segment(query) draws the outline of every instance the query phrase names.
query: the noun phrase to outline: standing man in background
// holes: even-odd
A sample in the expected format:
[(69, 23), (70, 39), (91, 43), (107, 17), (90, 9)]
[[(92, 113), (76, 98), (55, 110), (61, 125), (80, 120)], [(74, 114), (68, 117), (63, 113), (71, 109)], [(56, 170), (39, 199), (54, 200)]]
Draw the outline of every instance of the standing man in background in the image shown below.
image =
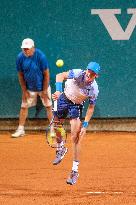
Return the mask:
[(22, 90), (22, 101), (20, 113), (19, 118), (19, 125), (17, 129), (13, 135), (12, 133), (12, 137), (16, 138), (24, 135), (25, 133), (24, 127), (28, 113), (28, 108), (29, 108), (36, 105), (37, 100), (37, 96), (39, 95), (41, 99), (43, 104), (46, 108), (48, 120), (51, 121), (52, 117), (52, 108), (51, 93), (51, 89), (49, 83), (49, 69), (48, 62), (44, 53), (40, 50), (36, 48), (35, 47), (34, 42), (31, 38), (27, 38), (22, 41), (22, 45), (21, 46), (22, 50), (17, 57), (16, 62), (16, 68), (18, 72), (18, 76), (20, 85)]

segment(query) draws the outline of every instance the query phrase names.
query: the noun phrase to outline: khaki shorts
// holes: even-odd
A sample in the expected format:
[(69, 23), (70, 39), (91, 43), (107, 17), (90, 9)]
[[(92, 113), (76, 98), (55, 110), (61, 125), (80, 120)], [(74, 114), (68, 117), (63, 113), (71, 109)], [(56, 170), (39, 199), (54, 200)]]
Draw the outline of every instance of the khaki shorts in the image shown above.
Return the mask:
[(44, 106), (46, 107), (50, 107), (52, 105), (51, 94), (51, 89), (49, 85), (48, 90), (48, 98), (46, 102), (44, 100), (41, 96), (41, 92), (42, 94), (41, 90), (40, 92), (29, 91), (28, 89), (28, 91), (30, 95), (30, 97), (26, 99), (28, 100), (24, 102), (22, 99), (22, 102), (21, 107), (24, 108), (29, 108), (35, 106), (36, 106), (37, 102), (37, 96), (39, 95), (41, 99)]

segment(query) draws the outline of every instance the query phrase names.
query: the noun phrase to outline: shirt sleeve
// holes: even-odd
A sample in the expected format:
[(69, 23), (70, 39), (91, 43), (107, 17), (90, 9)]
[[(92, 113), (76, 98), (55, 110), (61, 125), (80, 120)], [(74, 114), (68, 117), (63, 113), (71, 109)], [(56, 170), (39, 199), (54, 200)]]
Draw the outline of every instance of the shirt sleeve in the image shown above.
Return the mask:
[(95, 105), (96, 103), (96, 98), (94, 99), (89, 98), (89, 104), (91, 104)]
[(93, 86), (93, 96), (92, 94), (89, 98), (89, 104), (94, 104), (95, 105), (98, 97), (99, 91), (98, 86), (96, 82), (97, 81), (94, 81)]
[(44, 72), (44, 70), (49, 69), (49, 67), (47, 59), (45, 55), (43, 54), (42, 56), (41, 54), (40, 63), (41, 68)]
[(22, 59), (18, 56), (16, 60), (16, 69), (18, 72), (22, 71), (21, 60)]
[(69, 79), (75, 78), (79, 77), (82, 72), (82, 70), (80, 69), (71, 69), (73, 70), (69, 70), (68, 80)]

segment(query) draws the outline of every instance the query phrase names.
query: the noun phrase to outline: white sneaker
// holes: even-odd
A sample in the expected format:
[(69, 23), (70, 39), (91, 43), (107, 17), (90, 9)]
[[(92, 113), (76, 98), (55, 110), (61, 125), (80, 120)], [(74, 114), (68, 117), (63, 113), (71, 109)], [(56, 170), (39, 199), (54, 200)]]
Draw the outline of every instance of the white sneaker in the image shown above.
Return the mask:
[(25, 131), (21, 129), (17, 129), (15, 132), (16, 133), (14, 133), (10, 136), (14, 138), (20, 137), (25, 135)]

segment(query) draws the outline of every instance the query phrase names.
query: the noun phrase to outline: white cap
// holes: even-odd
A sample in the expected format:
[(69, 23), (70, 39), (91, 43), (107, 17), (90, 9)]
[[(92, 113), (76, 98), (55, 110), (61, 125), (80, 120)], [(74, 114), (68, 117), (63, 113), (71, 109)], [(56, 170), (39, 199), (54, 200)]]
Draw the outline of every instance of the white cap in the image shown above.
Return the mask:
[(32, 39), (28, 38), (27, 38), (23, 40), (22, 43), (21, 48), (26, 48), (30, 49), (30, 48), (34, 47), (34, 41)]

